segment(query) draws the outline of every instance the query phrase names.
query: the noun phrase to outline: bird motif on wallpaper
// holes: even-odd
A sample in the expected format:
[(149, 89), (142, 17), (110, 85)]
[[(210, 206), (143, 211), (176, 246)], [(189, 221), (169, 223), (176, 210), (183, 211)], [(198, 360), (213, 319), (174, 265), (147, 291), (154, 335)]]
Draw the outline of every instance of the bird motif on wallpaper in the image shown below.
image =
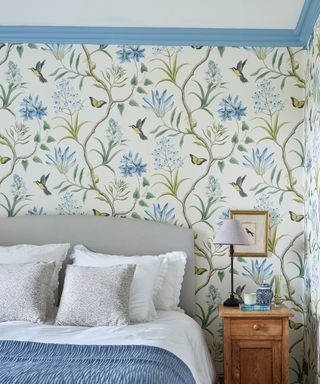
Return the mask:
[(300, 214), (297, 214), (292, 211), (289, 211), (290, 219), (295, 222), (300, 222), (304, 219), (304, 215)]
[(93, 97), (90, 96), (89, 98), (91, 103), (92, 107), (96, 108), (100, 108), (106, 104), (106, 101), (102, 100), (98, 100)]
[(246, 177), (246, 175), (242, 176), (244, 177), (239, 176), (236, 180), (235, 182), (230, 183), (235, 190), (239, 193), (241, 197), (247, 197), (247, 195), (244, 191), (242, 186), (244, 181)]
[(92, 209), (92, 210), (94, 214), (94, 216), (109, 216), (111, 215), (105, 212), (102, 212), (96, 209)]
[(47, 195), (51, 195), (51, 192), (48, 190), (47, 185), (47, 181), (49, 177), (50, 174), (46, 175), (42, 175), (40, 179), (41, 180), (38, 180), (34, 181), (37, 186)]
[(147, 140), (147, 136), (143, 133), (142, 128), (145, 122), (146, 118), (142, 119), (139, 119), (136, 123), (129, 126), (130, 127), (131, 127), (136, 134), (138, 134), (141, 140)]
[(252, 231), (245, 227), (245, 229), (244, 227), (245, 231), (249, 236), (254, 237), (254, 233)]
[(6, 44), (2, 43), (0, 43), (0, 50), (4, 47), (5, 47)]
[(39, 78), (40, 82), (44, 83), (48, 82), (47, 81), (44, 77), (42, 73), (42, 70), (45, 63), (45, 60), (41, 61), (43, 62), (39, 61), (37, 62), (35, 67), (28, 68), (33, 72), (33, 73), (35, 76)]
[(0, 156), (0, 164), (6, 164), (9, 160), (10, 162), (11, 158), (6, 156)]
[(230, 68), (236, 76), (240, 78), (240, 81), (244, 83), (248, 82), (247, 78), (245, 77), (243, 73), (243, 69), (247, 61), (247, 58), (246, 60), (238, 62), (236, 67), (234, 67)]
[(291, 97), (292, 104), (294, 108), (297, 108), (302, 109), (304, 107), (305, 103), (305, 101), (304, 100), (300, 100), (294, 97)]
[(242, 294), (246, 286), (246, 285), (241, 286), (240, 284), (236, 289), (235, 294), (234, 292), (234, 297), (241, 303), (243, 303)]
[(196, 165), (200, 165), (207, 161), (207, 159), (198, 157), (192, 154), (190, 154), (191, 162)]

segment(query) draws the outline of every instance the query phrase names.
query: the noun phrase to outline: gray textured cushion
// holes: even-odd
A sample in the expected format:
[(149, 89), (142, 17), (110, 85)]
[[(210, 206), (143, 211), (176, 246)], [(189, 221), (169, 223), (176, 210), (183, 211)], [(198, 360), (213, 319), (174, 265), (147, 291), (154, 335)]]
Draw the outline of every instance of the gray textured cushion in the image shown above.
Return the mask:
[(129, 302), (130, 288), (134, 274), (135, 269), (135, 265), (120, 265), (102, 268), (98, 267), (86, 267), (69, 265), (67, 268), (63, 291), (59, 308), (56, 320), (57, 325), (99, 326), (114, 326), (127, 325), (129, 316)]
[(55, 262), (45, 263), (41, 263), (18, 264), (0, 264), (0, 321), (13, 321), (17, 320), (37, 322), (45, 319), (47, 307), (47, 300), (49, 287), (55, 267)]

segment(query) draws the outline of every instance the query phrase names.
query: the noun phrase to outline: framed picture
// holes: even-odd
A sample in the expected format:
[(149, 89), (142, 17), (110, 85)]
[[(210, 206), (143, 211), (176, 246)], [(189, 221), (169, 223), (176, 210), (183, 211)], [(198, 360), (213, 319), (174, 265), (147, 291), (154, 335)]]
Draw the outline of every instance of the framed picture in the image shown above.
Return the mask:
[(247, 234), (251, 245), (235, 245), (234, 248), (235, 252), (234, 253), (235, 256), (242, 256), (263, 257), (267, 256), (268, 238), (268, 211), (246, 210), (230, 210), (230, 218), (235, 219), (240, 221), (241, 225)]

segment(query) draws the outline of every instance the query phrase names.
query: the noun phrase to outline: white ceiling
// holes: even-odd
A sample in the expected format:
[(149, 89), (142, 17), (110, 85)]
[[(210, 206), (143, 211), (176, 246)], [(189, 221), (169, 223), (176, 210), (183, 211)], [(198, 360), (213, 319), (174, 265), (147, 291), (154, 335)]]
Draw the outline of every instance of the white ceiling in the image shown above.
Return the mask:
[(305, 0), (52, 0), (10, 0), (1, 2), (0, 25), (25, 25), (70, 26), (135, 27), (174, 27), (197, 28), (230, 28), (263, 29), (295, 29)]

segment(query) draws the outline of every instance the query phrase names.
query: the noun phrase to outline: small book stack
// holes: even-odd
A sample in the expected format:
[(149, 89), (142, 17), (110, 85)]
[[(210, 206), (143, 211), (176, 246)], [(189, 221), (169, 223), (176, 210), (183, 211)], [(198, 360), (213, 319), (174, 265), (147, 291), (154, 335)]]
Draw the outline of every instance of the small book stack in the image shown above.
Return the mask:
[(256, 304), (254, 305), (240, 304), (239, 308), (243, 311), (268, 311), (272, 308), (271, 307), (270, 305), (258, 305)]

